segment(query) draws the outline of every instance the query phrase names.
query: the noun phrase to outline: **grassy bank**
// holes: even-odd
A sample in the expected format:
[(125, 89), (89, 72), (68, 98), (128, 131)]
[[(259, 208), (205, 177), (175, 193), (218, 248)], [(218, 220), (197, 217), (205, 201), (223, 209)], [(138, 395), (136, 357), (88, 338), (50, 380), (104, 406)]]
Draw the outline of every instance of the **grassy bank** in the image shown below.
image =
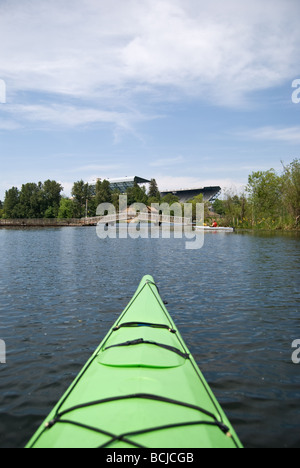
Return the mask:
[(242, 194), (237, 194), (230, 191), (226, 191), (222, 200), (216, 200), (213, 206), (213, 211), (218, 216), (219, 222), (225, 225), (230, 225), (238, 229), (270, 230), (274, 231), (278, 230), (282, 231), (289, 230), (300, 230), (300, 161), (297, 159), (287, 166), (283, 166), (283, 171), (280, 175), (272, 169), (265, 171), (253, 172), (249, 177), (247, 186)]

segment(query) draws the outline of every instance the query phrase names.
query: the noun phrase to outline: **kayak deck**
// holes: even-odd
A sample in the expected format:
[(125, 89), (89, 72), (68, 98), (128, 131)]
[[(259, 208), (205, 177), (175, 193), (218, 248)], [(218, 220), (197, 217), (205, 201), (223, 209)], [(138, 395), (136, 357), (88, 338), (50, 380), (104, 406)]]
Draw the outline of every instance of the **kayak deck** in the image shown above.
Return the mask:
[(138, 289), (130, 303), (73, 383), (28, 444), (27, 448), (91, 447), (96, 448), (178, 448), (215, 447), (230, 448), (241, 447), (240, 441), (201, 373), (161, 300), (158, 290), (151, 276), (145, 276), (141, 282)]

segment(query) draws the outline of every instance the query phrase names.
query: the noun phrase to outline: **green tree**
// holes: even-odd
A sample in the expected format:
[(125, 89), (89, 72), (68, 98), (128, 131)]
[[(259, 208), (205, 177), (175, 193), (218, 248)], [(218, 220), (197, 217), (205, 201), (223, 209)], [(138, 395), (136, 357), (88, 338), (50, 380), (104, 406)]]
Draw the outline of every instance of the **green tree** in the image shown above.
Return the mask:
[(45, 206), (43, 196), (42, 184), (40, 181), (38, 184), (34, 183), (29, 183), (23, 184), (21, 189), (20, 196), (19, 210), (20, 218), (43, 218), (43, 213)]
[(247, 188), (246, 189), (249, 194), (249, 199), (252, 206), (253, 219), (253, 223), (257, 225), (263, 223), (263, 225), (270, 226), (282, 215), (282, 178), (278, 176), (274, 170), (270, 169), (269, 171), (261, 172), (254, 172), (249, 176)]
[(56, 216), (60, 219), (69, 219), (74, 217), (74, 204), (73, 200), (66, 198), (61, 198), (60, 205), (58, 211), (58, 216)]
[(129, 206), (133, 204), (134, 203), (142, 203), (146, 205), (148, 205), (148, 195), (147, 197), (145, 186), (141, 187), (135, 182), (134, 186), (132, 187), (127, 189), (128, 204)]
[(213, 204), (212, 206), (214, 213), (219, 214), (217, 215), (224, 216), (226, 213), (226, 208), (224, 200), (216, 199)]
[(19, 218), (19, 212), (18, 207), (20, 200), (20, 194), (18, 188), (14, 187), (12, 187), (12, 188), (6, 191), (3, 206), (3, 216), (6, 218)]
[(89, 202), (93, 196), (93, 188), (87, 183), (83, 183), (85, 181), (81, 180), (74, 183), (72, 190), (72, 194), (74, 201), (74, 216), (79, 218), (85, 216), (86, 212), (86, 208)]
[(95, 196), (96, 206), (97, 206), (102, 203), (111, 203), (112, 201), (112, 192), (109, 181), (105, 180), (101, 181), (102, 180), (98, 180), (96, 184), (96, 191)]
[(192, 214), (193, 220), (196, 220), (197, 216), (197, 204), (201, 204), (204, 203), (204, 217), (206, 220), (209, 216), (209, 210), (208, 203), (204, 202), (203, 194), (200, 194), (196, 196), (191, 200), (187, 202), (192, 204)]
[(225, 194), (225, 198), (223, 201), (223, 207), (225, 211), (224, 221), (226, 225), (237, 227), (241, 227), (241, 224), (248, 228), (250, 220), (249, 209), (249, 204), (247, 198), (245, 194), (239, 195), (231, 191), (227, 191)]
[(300, 160), (296, 159), (292, 163), (287, 166), (284, 166), (284, 173), (282, 179), (282, 189), (283, 203), (286, 210), (293, 219), (293, 223), (299, 224), (300, 220)]
[(179, 201), (179, 198), (173, 194), (170, 193), (161, 199), (159, 203), (155, 203), (154, 202), (153, 207), (158, 210), (159, 214), (173, 216), (183, 216), (183, 213), (182, 206)]
[(173, 194), (171, 193), (169, 193), (163, 197), (161, 201), (163, 203), (169, 203), (167, 204), (172, 205), (174, 203), (179, 203), (179, 198)]
[(47, 218), (57, 218), (61, 199), (61, 193), (63, 188), (59, 182), (48, 180), (44, 182), (42, 189), (43, 192), (44, 210), (43, 216)]
[(149, 199), (149, 204), (153, 203), (158, 202), (161, 200), (161, 196), (157, 183), (155, 179), (151, 179), (149, 189), (148, 195)]
[(217, 199), (212, 205), (213, 213), (210, 213), (210, 218), (211, 220), (214, 213), (220, 217), (220, 223), (225, 226), (242, 227), (247, 228), (251, 227), (251, 220), (252, 208), (246, 193), (238, 194), (231, 190), (224, 190), (224, 199)]
[(114, 206), (117, 212), (119, 209), (119, 198), (121, 194), (119, 190), (117, 189), (113, 191), (111, 195), (111, 202)]
[(61, 196), (60, 193), (63, 189), (60, 184), (54, 181), (47, 180), (43, 185), (40, 181), (38, 184), (34, 183), (29, 183), (23, 184), (20, 191), (15, 186), (6, 192), (3, 210), (4, 212), (4, 216), (10, 218), (32, 218), (57, 217), (60, 200)]

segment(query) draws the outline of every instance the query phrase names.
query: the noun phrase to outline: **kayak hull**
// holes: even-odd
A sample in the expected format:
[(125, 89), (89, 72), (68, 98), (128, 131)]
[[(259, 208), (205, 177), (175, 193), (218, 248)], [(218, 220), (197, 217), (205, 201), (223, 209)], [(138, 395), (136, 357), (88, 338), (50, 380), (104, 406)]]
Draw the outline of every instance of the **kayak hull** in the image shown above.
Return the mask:
[(230, 227), (218, 227), (202, 226), (195, 226), (195, 229), (201, 231), (210, 232), (208, 231), (215, 232), (234, 232), (234, 228)]
[(152, 277), (145, 276), (133, 298), (68, 390), (27, 445), (27, 448), (156, 448), (235, 448), (242, 446), (233, 428), (211, 391), (165, 307)]

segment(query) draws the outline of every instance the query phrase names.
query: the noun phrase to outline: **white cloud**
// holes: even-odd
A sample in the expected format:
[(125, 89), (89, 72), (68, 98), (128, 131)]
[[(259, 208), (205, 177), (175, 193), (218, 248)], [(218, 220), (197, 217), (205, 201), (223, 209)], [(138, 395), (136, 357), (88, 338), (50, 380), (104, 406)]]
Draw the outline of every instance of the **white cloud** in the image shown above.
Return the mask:
[(62, 125), (73, 127), (103, 122), (110, 123), (114, 123), (121, 127), (128, 128), (130, 119), (133, 119), (133, 115), (123, 113), (114, 111), (105, 111), (90, 107), (80, 107), (73, 105), (62, 105), (53, 103), (55, 104), (43, 105), (36, 104), (30, 105), (31, 104), (21, 105), (23, 104), (7, 106), (5, 110), (6, 111), (13, 114), (21, 120), (25, 118), (30, 121), (43, 122), (47, 122), (58, 126)]
[(158, 175), (156, 178), (160, 191), (164, 191), (186, 189), (197, 189), (210, 186), (218, 186), (218, 185), (222, 188), (231, 188), (234, 190), (239, 190), (243, 187), (244, 188), (245, 184), (243, 184), (237, 180), (232, 178), (226, 178), (217, 176), (211, 179), (199, 177), (183, 176), (170, 176)]
[(273, 141), (279, 141), (291, 144), (300, 144), (300, 126), (285, 127), (267, 126), (258, 128), (239, 132), (236, 135), (246, 139), (268, 140)]
[(299, 61), (299, 0), (273, 0), (245, 2), (238, 0), (213, 0), (209, 2), (202, 0), (116, 0), (109, 1), (83, 0), (21, 0), (11, 0), (0, 4), (0, 50), (1, 56), (0, 77), (6, 80), (9, 93), (27, 90), (92, 100), (95, 108), (101, 103), (116, 108), (130, 101), (136, 93), (149, 92), (163, 99), (185, 95), (201, 97), (222, 105), (236, 105), (242, 103), (249, 92), (275, 86), (294, 75)]
[(86, 165), (74, 168), (74, 171), (82, 172), (97, 171), (114, 171), (122, 169), (123, 165), (119, 164), (90, 164)]
[(190, 188), (200, 188), (204, 186), (200, 178), (195, 177), (183, 176), (173, 176), (157, 175), (156, 178), (160, 191), (171, 190), (176, 190)]
[(108, 124), (113, 127), (114, 143), (118, 143), (122, 137), (124, 133), (129, 133), (137, 139), (143, 141), (142, 137), (136, 129), (138, 123), (158, 118), (153, 114), (144, 115), (137, 110), (131, 108), (127, 111), (119, 110), (106, 110), (96, 106), (85, 107), (80, 102), (70, 105), (66, 103), (62, 104), (54, 102), (53, 103), (43, 104), (16, 104), (6, 105), (2, 107), (4, 115), (8, 115), (8, 119), (0, 119), (0, 130), (13, 130), (27, 126), (28, 124), (32, 125), (36, 128), (49, 129), (57, 129), (74, 128), (78, 127), (82, 128), (86, 128), (99, 125)]
[(21, 127), (20, 124), (19, 124), (13, 120), (6, 119), (2, 118), (0, 118), (0, 131), (3, 130), (5, 131), (10, 130), (15, 130)]
[(181, 164), (186, 160), (181, 156), (176, 156), (172, 158), (162, 158), (151, 161), (149, 165), (151, 166), (149, 167), (172, 167), (172, 166)]

